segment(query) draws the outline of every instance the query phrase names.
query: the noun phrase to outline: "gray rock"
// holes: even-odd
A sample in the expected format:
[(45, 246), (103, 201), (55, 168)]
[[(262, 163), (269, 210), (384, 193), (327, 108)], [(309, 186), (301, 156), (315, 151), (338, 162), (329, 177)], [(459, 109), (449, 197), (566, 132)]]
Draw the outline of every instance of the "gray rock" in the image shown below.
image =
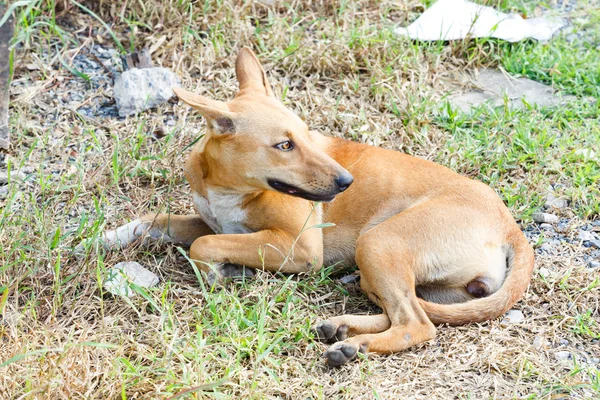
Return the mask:
[(538, 223), (558, 223), (559, 219), (558, 217), (552, 214), (537, 212), (538, 213), (533, 213), (532, 216), (533, 220)]
[(583, 241), (592, 241), (596, 239), (594, 234), (591, 232), (584, 230), (580, 229), (578, 234), (578, 238)]
[(508, 99), (508, 106), (511, 108), (525, 108), (524, 100), (531, 105), (536, 104), (542, 106), (556, 106), (562, 103), (576, 99), (576, 97), (571, 95), (559, 96), (550, 86), (525, 78), (515, 78), (499, 70), (488, 69), (484, 69), (472, 83), (472, 89), (465, 93), (452, 95), (448, 98), (453, 107), (457, 108), (467, 113), (473, 108), (485, 103), (489, 103), (494, 107), (499, 107), (504, 106), (504, 101), (505, 95)]
[(123, 117), (137, 113), (157, 106), (166, 102), (174, 95), (172, 87), (179, 86), (179, 79), (173, 72), (168, 69), (160, 67), (154, 68), (145, 68), (141, 69), (135, 68), (125, 71), (116, 79), (113, 91), (113, 95), (118, 107), (120, 116)]
[(600, 249), (600, 240), (590, 240), (589, 243), (592, 248)]
[(122, 262), (117, 264), (109, 270), (107, 275), (104, 280), (103, 285), (106, 290), (114, 295), (130, 297), (136, 294), (131, 285), (132, 284), (145, 288), (149, 288), (157, 285), (159, 281), (159, 277), (136, 262)]
[(546, 230), (554, 230), (554, 227), (550, 224), (546, 223), (542, 223), (540, 226), (541, 229)]
[(342, 277), (337, 281), (343, 284), (353, 284), (359, 281), (360, 277), (356, 274), (350, 274), (352, 275), (347, 275)]
[[(10, 175), (10, 179), (13, 180), (21, 180), (25, 177), (25, 173), (19, 170), (11, 170)], [(9, 176), (8, 171), (0, 171), (0, 185), (4, 185), (9, 183)]]
[(562, 209), (566, 208), (568, 206), (568, 202), (567, 199), (558, 197), (553, 193), (548, 193), (545, 197), (545, 208), (548, 209), (554, 209), (552, 208)]
[(554, 354), (555, 358), (560, 361), (564, 361), (571, 360), (572, 358), (572, 356), (571, 352), (567, 351), (559, 351)]
[(596, 268), (600, 268), (600, 260), (593, 260), (589, 262), (589, 267), (594, 269)]
[(543, 243), (540, 247), (540, 249), (547, 253), (549, 253), (553, 252), (553, 246), (549, 243)]
[(522, 322), (525, 318), (522, 312), (519, 310), (511, 309), (513, 310), (508, 311), (505, 317), (502, 321), (503, 324), (511, 324), (518, 323)]
[(536, 336), (533, 341), (533, 346), (534, 346), (536, 350), (541, 350), (546, 346), (546, 342), (544, 338), (541, 336)]
[(538, 271), (541, 276), (545, 278), (549, 277), (551, 274), (551, 273), (547, 268), (543, 267), (540, 267)]

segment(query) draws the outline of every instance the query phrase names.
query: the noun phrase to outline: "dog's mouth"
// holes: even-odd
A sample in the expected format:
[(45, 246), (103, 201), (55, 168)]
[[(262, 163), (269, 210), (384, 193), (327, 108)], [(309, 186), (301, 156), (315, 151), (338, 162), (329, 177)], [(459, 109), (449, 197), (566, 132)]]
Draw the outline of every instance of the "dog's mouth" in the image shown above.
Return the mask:
[(277, 180), (271, 179), (267, 179), (267, 183), (275, 190), (282, 193), (312, 201), (327, 202), (332, 201), (335, 197), (335, 195), (320, 195), (311, 193), (299, 188), (294, 186)]

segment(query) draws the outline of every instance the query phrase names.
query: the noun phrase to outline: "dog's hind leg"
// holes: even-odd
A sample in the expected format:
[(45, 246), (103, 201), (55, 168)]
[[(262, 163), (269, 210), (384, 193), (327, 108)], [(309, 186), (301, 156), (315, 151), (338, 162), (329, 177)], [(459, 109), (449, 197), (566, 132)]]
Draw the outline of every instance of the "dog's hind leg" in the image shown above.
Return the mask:
[[(435, 337), (436, 329), (420, 306), (415, 293), (414, 282), (410, 272), (410, 264), (400, 265), (397, 261), (394, 268), (390, 268), (393, 264), (384, 264), (383, 260), (372, 257), (370, 260), (373, 273), (371, 278), (379, 279), (378, 283), (373, 285), (373, 291), (370, 295), (377, 297), (387, 316), (388, 323), (379, 325), (378, 328), (389, 328), (375, 333), (360, 334), (336, 343), (329, 348), (324, 355), (329, 366), (337, 367), (353, 359), (360, 352), (391, 353), (401, 351), (407, 348)], [(351, 321), (358, 316), (347, 316), (338, 317), (345, 321)], [(338, 328), (335, 334), (339, 335), (340, 329)], [(357, 262), (365, 261), (357, 258)], [(360, 279), (369, 278), (364, 275)], [(387, 283), (380, 282), (387, 279)]]
[(382, 332), (390, 328), (390, 321), (386, 313), (375, 315), (345, 315), (333, 317), (327, 320), (317, 323), (315, 330), (319, 340), (329, 343), (345, 340), (349, 336), (361, 334), (374, 333)]
[[(420, 306), (415, 291), (415, 275), (416, 261), (411, 248), (398, 234), (397, 228), (401, 218), (397, 216), (362, 234), (357, 242), (356, 261), (361, 271), (361, 284), (369, 297), (382, 307), (389, 323), (380, 325), (381, 330), (377, 333), (361, 334), (333, 344), (324, 355), (329, 365), (334, 367), (339, 366), (354, 358), (360, 352), (390, 353), (400, 351), (419, 343), (432, 339), (435, 335), (436, 329)], [(342, 316), (340, 320), (351, 320), (357, 316)]]

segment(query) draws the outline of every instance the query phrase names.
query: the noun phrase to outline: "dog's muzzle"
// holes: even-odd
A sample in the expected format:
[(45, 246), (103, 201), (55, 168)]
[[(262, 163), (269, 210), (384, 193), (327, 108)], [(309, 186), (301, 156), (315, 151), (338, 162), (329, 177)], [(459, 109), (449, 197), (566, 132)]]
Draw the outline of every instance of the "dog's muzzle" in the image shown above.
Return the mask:
[(320, 194), (311, 193), (305, 190), (278, 180), (272, 179), (267, 179), (267, 183), (275, 190), (282, 193), (312, 201), (327, 202), (332, 201), (336, 195), (346, 190), (353, 182), (353, 177), (348, 173), (345, 175), (340, 175), (335, 179), (336, 189), (335, 193)]

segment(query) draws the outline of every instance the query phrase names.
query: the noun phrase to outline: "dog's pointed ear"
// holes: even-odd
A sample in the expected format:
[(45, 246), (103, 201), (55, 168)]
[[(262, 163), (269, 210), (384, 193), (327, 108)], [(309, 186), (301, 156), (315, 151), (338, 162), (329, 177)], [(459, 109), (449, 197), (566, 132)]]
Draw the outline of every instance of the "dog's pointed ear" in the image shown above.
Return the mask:
[(239, 95), (248, 92), (253, 92), (258, 94), (262, 94), (267, 96), (274, 97), (274, 95), (265, 73), (259, 61), (253, 51), (247, 47), (243, 47), (240, 51), (236, 60), (236, 74), (239, 84)]
[(200, 112), (206, 119), (210, 130), (217, 134), (230, 134), (235, 133), (236, 129), (235, 122), (235, 114), (229, 110), (227, 103), (217, 100), (213, 100), (178, 87), (171, 88), (179, 99)]

